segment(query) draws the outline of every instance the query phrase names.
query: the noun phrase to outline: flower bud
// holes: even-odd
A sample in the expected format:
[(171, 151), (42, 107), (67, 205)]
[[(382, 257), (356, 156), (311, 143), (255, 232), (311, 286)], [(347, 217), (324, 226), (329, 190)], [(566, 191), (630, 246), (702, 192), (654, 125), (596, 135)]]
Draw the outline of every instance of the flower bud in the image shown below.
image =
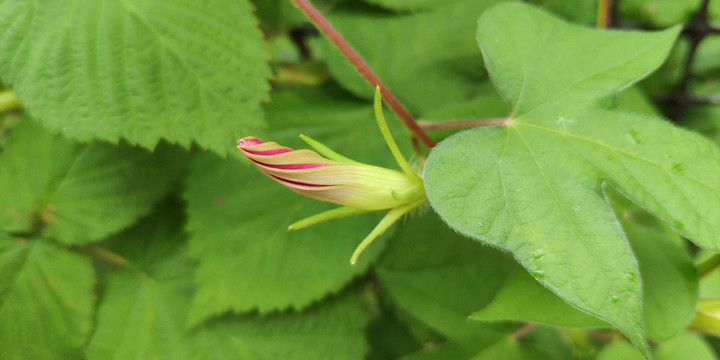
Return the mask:
[(271, 178), (297, 193), (315, 199), (338, 204), (357, 209), (370, 211), (394, 208), (425, 197), (422, 181), (416, 177), (398, 171), (360, 163), (338, 156), (339, 160), (330, 160), (311, 150), (293, 150), (273, 142), (263, 142), (253, 137), (245, 137), (238, 142), (238, 147), (246, 157)]

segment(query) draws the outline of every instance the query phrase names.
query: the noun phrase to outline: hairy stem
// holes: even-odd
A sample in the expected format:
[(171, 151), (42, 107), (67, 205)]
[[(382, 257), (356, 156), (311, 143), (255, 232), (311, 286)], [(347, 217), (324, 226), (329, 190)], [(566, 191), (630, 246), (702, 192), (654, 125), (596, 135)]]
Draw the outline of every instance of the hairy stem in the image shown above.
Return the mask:
[(0, 92), (0, 114), (7, 112), (18, 110), (21, 108), (21, 104), (18, 98), (15, 93), (10, 90), (4, 90)]
[(485, 127), (503, 127), (508, 125), (508, 118), (492, 118), (490, 119), (465, 119), (440, 122), (435, 122), (421, 121), (418, 123), (421, 128), (427, 131), (435, 131), (453, 129), (462, 128)]
[(435, 147), (434, 143), (417, 123), (407, 110), (405, 109), (359, 55), (342, 36), (316, 8), (307, 0), (292, 0), (310, 20), (341, 52), (360, 73), (373, 88), (379, 86), (383, 98), (390, 108), (394, 111), (407, 127), (423, 144), (429, 148)]

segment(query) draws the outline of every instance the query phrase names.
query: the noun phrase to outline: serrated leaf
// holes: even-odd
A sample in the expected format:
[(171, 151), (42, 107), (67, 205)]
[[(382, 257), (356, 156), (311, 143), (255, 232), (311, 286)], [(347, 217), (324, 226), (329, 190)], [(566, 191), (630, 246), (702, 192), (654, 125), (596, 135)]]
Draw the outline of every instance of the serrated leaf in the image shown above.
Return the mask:
[(101, 139), (116, 142), (121, 139), (151, 149), (162, 139), (188, 146), (193, 142), (222, 154), (231, 148), (234, 139), (243, 132), (263, 126), (260, 102), (267, 97), (269, 70), (265, 58), (262, 38), (248, 0), (171, 0), (153, 1), (83, 0), (67, 4), (50, 1), (4, 0), (0, 5), (0, 77), (12, 87), (28, 110), (49, 128), (79, 140)]
[(430, 155), (426, 168), (426, 185), (430, 202), (446, 222), (462, 233), (508, 250), (544, 285), (573, 305), (614, 324), (624, 331), (645, 355), (649, 356), (641, 320), (641, 294), (637, 264), (626, 240), (602, 193), (601, 184), (608, 180), (701, 246), (718, 250), (720, 239), (713, 221), (720, 216), (720, 151), (706, 139), (657, 119), (616, 110), (611, 99), (618, 90), (628, 86), (659, 66), (669, 50), (678, 32), (678, 28), (656, 33), (601, 31), (571, 25), (527, 5), (505, 4), (486, 12), (479, 22), (478, 38), (491, 78), (511, 106), (511, 114), (506, 128), (476, 129), (457, 134), (439, 145)]
[(125, 259), (127, 267), (111, 273), (108, 277), (99, 308), (97, 329), (87, 348), (88, 359), (260, 359), (361, 359), (366, 349), (362, 331), (368, 320), (360, 302), (348, 295), (322, 303), (303, 313), (285, 313), (262, 317), (255, 315), (240, 317), (228, 317), (189, 329), (186, 325), (191, 308), (189, 301), (194, 288), (192, 277), (194, 265), (186, 253), (185, 240), (181, 230), (182, 216), (178, 216), (178, 204), (167, 204), (154, 215), (144, 220), (137, 226), (111, 239), (108, 244), (110, 250)]
[[(698, 295), (698, 284), (697, 275), (690, 258), (676, 243), (679, 236), (668, 227), (628, 200), (611, 188), (606, 188), (605, 191), (611, 201), (639, 263), (643, 290), (643, 314), (647, 337), (656, 341), (665, 340), (673, 336), (687, 325), (694, 312)], [(498, 294), (488, 306), (472, 315), (472, 319), (484, 321), (503, 320), (517, 320), (566, 327), (604, 327), (609, 325), (596, 318), (578, 311), (563, 301), (549, 290), (542, 286), (525, 271), (517, 270), (504, 285)]]
[(58, 359), (81, 358), (83, 346), (91, 330), (94, 299), (93, 286), (95, 282), (95, 274), (89, 259), (69, 251), (43, 239), (28, 240), (3, 236), (0, 239), (0, 347), (4, 359), (12, 360), (37, 359)]
[(502, 337), (502, 332), (486, 324), (468, 322), (467, 316), (491, 301), (493, 297), (516, 265), (511, 259), (496, 250), (482, 246), (460, 236), (442, 224), (435, 214), (429, 213), (408, 221), (396, 237), (389, 242), (388, 249), (376, 271), (383, 287), (394, 301), (403, 309), (456, 342), (474, 351), (490, 345)]
[(20, 125), (14, 129), (6, 147), (0, 156), (0, 229), (7, 232), (41, 234), (67, 244), (83, 244), (96, 241), (131, 224), (139, 217), (149, 212), (152, 204), (167, 193), (172, 188), (183, 169), (182, 154), (168, 146), (162, 146), (153, 153), (124, 145), (116, 146), (105, 144), (81, 145), (51, 134), (40, 125), (29, 119), (23, 119)]
[[(201, 260), (197, 275), (199, 289), (194, 300), (193, 321), (230, 311), (242, 312), (257, 308), (261, 313), (291, 307), (297, 309), (302, 308), (330, 293), (336, 292), (355, 276), (364, 272), (382, 250), (383, 241), (375, 241), (362, 256), (357, 266), (349, 266), (349, 257), (359, 242), (379, 222), (378, 213), (327, 222), (307, 229), (288, 231), (287, 226), (300, 219), (338, 206), (302, 197), (272, 181), (255, 168), (234, 158), (223, 160), (208, 154), (199, 154), (193, 161), (185, 197), (189, 205), (189, 220), (188, 229), (191, 233), (191, 252)], [(321, 141), (337, 152), (361, 162), (392, 167), (393, 159), (375, 124), (370, 104), (350, 98), (334, 85), (317, 89), (305, 88), (277, 93), (267, 110), (274, 128), (270, 140), (292, 148), (308, 148), (297, 137), (302, 133)], [(403, 146), (407, 146), (407, 137), (397, 136)], [(393, 129), (397, 129), (398, 121), (392, 121)]]
[[(359, 5), (355, 2), (336, 7), (328, 16), (330, 20), (390, 89), (411, 112), (421, 114), (437, 108), (463, 103), (484, 93), (477, 83), (487, 79), (484, 70), (479, 66), (481, 55), (474, 42), (473, 32), (477, 19), (489, 6), (505, 0), (471, 0), (467, 1), (440, 1), (435, 9), (415, 14), (402, 14), (390, 15), (386, 12)], [(373, 93), (366, 91), (371, 87), (329, 42), (325, 42), (325, 53), (330, 71), (335, 79), (344, 87), (358, 96), (369, 99)], [(431, 3), (424, 0), (421, 5)]]

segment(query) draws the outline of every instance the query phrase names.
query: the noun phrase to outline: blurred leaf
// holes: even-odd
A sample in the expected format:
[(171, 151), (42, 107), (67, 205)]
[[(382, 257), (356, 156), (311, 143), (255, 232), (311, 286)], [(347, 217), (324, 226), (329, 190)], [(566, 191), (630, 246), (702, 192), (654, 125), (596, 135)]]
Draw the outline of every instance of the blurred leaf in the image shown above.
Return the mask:
[[(475, 43), (473, 34), (478, 18), (486, 8), (504, 0), (471, 0), (465, 1), (444, 2), (437, 9), (416, 14), (391, 14), (354, 3), (337, 7), (328, 17), (338, 30), (393, 92), (404, 105), (408, 106), (410, 112), (421, 114), (437, 108), (463, 103), (483, 93), (478, 88), (479, 83), (487, 80), (481, 61), (481, 54)], [(325, 52), (330, 70), (335, 79), (357, 96), (368, 99), (372, 96), (371, 87), (333, 46), (326, 42)]]
[(551, 291), (541, 285), (522, 268), (518, 268), (508, 279), (490, 304), (471, 315), (471, 319), (481, 321), (515, 320), (519, 321), (539, 323), (563, 327), (606, 327), (610, 324), (574, 308), (560, 298)]
[[(230, 311), (239, 312), (257, 309), (262, 313), (290, 307), (300, 309), (330, 293), (337, 292), (354, 277), (364, 272), (383, 248), (383, 241), (375, 241), (361, 257), (357, 266), (349, 266), (349, 258), (360, 241), (377, 223), (379, 213), (332, 221), (296, 231), (288, 231), (287, 226), (299, 219), (337, 206), (302, 197), (292, 192), (263, 175), (259, 170), (233, 158), (224, 160), (208, 154), (198, 154), (193, 161), (186, 194), (190, 215), (188, 228), (191, 233), (191, 252), (201, 260), (196, 279), (199, 285), (191, 318), (195, 321)], [(324, 143), (334, 150), (357, 161), (395, 168), (394, 161), (376, 126), (371, 105), (349, 97), (334, 85), (318, 88), (305, 88), (277, 93), (267, 111), (275, 129), (266, 141), (274, 141), (293, 148), (309, 148), (297, 138), (302, 132)], [(404, 136), (397, 136), (401, 146), (407, 148), (408, 141)], [(390, 122), (397, 131), (397, 122)]]
[(475, 351), (490, 345), (503, 336), (503, 332), (489, 325), (467, 321), (467, 316), (489, 302), (516, 265), (510, 258), (491, 248), (482, 246), (458, 235), (439, 221), (435, 214), (430, 213), (409, 220), (395, 238), (390, 241), (385, 255), (376, 270), (382, 286), (399, 306), (457, 343), (466, 347), (470, 351)]
[(422, 344), (417, 340), (409, 327), (404, 323), (393, 313), (389, 311), (384, 311), (377, 317), (371, 321), (366, 331), (368, 340), (371, 348), (368, 358), (374, 360), (394, 360), (398, 359), (402, 356), (421, 348)]
[(701, 299), (698, 304), (694, 317), (688, 326), (691, 329), (700, 331), (720, 337), (720, 299), (714, 298), (709, 299)]
[(154, 1), (132, 0), (83, 0), (70, 3), (49, 1), (8, 0), (0, 2), (0, 76), (18, 95), (29, 111), (49, 128), (79, 140), (101, 139), (116, 142), (121, 138), (147, 148), (154, 148), (161, 138), (187, 147), (193, 142), (222, 154), (231, 148), (233, 140), (248, 129), (257, 129), (263, 125), (260, 102), (267, 97), (269, 70), (266, 62), (262, 38), (248, 0), (164, 0)]
[(105, 144), (81, 145), (50, 134), (40, 125), (26, 118), (14, 130), (0, 158), (0, 228), (8, 232), (41, 234), (67, 244), (83, 244), (96, 241), (131, 224), (139, 217), (149, 212), (153, 203), (171, 190), (183, 170), (182, 155), (168, 146), (162, 146), (153, 153), (123, 145), (117, 146)]
[(644, 358), (642, 356), (635, 347), (628, 342), (623, 340), (615, 340), (606, 345), (602, 350), (598, 353), (597, 360), (640, 360)]
[[(606, 192), (617, 214), (618, 218), (638, 260), (643, 287), (643, 311), (645, 328), (648, 337), (654, 340), (665, 340), (673, 336), (687, 325), (694, 311), (698, 295), (698, 280), (691, 259), (676, 243), (678, 236), (666, 225), (653, 217), (641, 208), (628, 200), (611, 188), (606, 188)], [(605, 322), (574, 309), (536, 281), (520, 268), (508, 280), (493, 301), (485, 308), (473, 314), (472, 319), (484, 321), (503, 320), (515, 320), (533, 322), (565, 327), (601, 327), (608, 326)]]
[(521, 346), (518, 341), (511, 337), (507, 337), (492, 346), (485, 349), (478, 354), (471, 358), (471, 360), (493, 360), (497, 359), (510, 360), (539, 360), (550, 359), (550, 356), (531, 347)]
[(618, 4), (621, 16), (658, 28), (662, 28), (677, 24), (690, 19), (694, 13), (698, 10), (702, 0), (620, 0)]
[(692, 74), (696, 76), (706, 77), (709, 76), (716, 76), (720, 75), (720, 36), (708, 36), (701, 41), (697, 48), (695, 57), (692, 64)]
[(3, 234), (0, 238), (0, 345), (3, 360), (50, 359), (77, 359), (82, 357), (82, 349), (91, 330), (94, 299), (93, 286), (95, 282), (95, 276), (90, 260), (44, 239), (27, 240), (19, 238), (11, 239)]
[(716, 360), (717, 358), (713, 350), (705, 340), (696, 334), (687, 332), (682, 332), (673, 338), (659, 345), (654, 352), (654, 360), (684, 360), (688, 359), (699, 360)]
[[(441, 217), (461, 233), (508, 250), (544, 285), (573, 305), (618, 326), (649, 356), (642, 324), (639, 272), (630, 248), (602, 193), (601, 184), (610, 179), (632, 197), (700, 245), (719, 250), (720, 241), (713, 223), (720, 213), (720, 150), (696, 134), (676, 128), (661, 120), (616, 110), (611, 101), (618, 89), (625, 88), (660, 65), (677, 35), (679, 27), (660, 33), (608, 32), (574, 26), (529, 6), (517, 4), (503, 4), (485, 13), (479, 22), (478, 39), (494, 84), (511, 105), (510, 125), (504, 128), (475, 129), (457, 134), (435, 147), (428, 160), (425, 177), (429, 200)], [(535, 54), (553, 54), (539, 57)]]
[(645, 328), (648, 338), (657, 341), (666, 340), (674, 336), (688, 324), (693, 315), (698, 299), (698, 276), (691, 259), (679, 245), (682, 239), (665, 224), (654, 218), (646, 211), (626, 198), (610, 187), (606, 187), (605, 191), (614, 209), (639, 263), (643, 289), (643, 311)]
[(556, 14), (570, 21), (582, 24), (593, 26), (596, 25), (598, 8), (598, 0), (576, 0), (572, 1), (562, 0), (530, 0), (529, 3), (539, 6)]
[(302, 313), (285, 313), (262, 317), (255, 315), (239, 317), (227, 317), (209, 324), (201, 324), (192, 329), (187, 329), (187, 320), (191, 311), (190, 300), (193, 290), (193, 264), (186, 252), (185, 237), (181, 230), (182, 218), (179, 205), (170, 203), (151, 216), (143, 220), (139, 225), (112, 238), (107, 245), (127, 262), (127, 267), (113, 272), (108, 276), (101, 300), (96, 331), (88, 346), (87, 353), (89, 359), (325, 359), (361, 359), (366, 347), (363, 338), (363, 331), (368, 319), (359, 302), (348, 295), (319, 304)]
[(704, 106), (695, 106), (688, 109), (683, 115), (681, 119), (682, 124), (687, 127), (698, 132), (711, 140), (716, 144), (720, 145), (720, 105), (706, 105)]

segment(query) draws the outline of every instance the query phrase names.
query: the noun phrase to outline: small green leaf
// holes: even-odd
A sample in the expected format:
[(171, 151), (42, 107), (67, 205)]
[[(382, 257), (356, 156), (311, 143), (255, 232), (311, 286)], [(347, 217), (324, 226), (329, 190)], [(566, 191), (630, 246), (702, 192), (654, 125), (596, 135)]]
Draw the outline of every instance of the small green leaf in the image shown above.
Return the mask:
[(172, 189), (183, 169), (182, 154), (168, 146), (162, 146), (153, 153), (124, 145), (116, 146), (106, 144), (80, 145), (50, 134), (42, 126), (26, 118), (14, 129), (6, 147), (0, 155), (0, 228), (8, 232), (41, 234), (67, 244), (83, 244), (96, 241), (131, 224), (139, 217), (149, 212), (153, 203)]
[(495, 250), (482, 246), (460, 236), (442, 224), (434, 214), (429, 213), (408, 221), (398, 235), (389, 242), (388, 249), (376, 270), (383, 287), (394, 301), (406, 311), (453, 340), (473, 350), (478, 350), (496, 341), (503, 334), (487, 324), (468, 322), (467, 316), (491, 301), (493, 297), (516, 265), (510, 258)]
[[(197, 155), (191, 164), (191, 173), (185, 195), (189, 205), (189, 230), (191, 234), (191, 251), (201, 262), (196, 276), (199, 285), (191, 318), (195, 321), (230, 311), (241, 312), (257, 309), (262, 313), (291, 307), (298, 310), (330, 293), (336, 292), (354, 277), (364, 272), (383, 248), (383, 237), (369, 247), (356, 266), (349, 266), (348, 261), (363, 237), (371, 231), (382, 216), (382, 212), (329, 221), (304, 229), (288, 231), (287, 227), (293, 222), (338, 206), (302, 197), (292, 192), (263, 175), (259, 170), (233, 158), (224, 160), (205, 153)], [(308, 147), (299, 138), (300, 132), (320, 141), (340, 154), (364, 163), (398, 168), (375, 123), (372, 104), (354, 99), (335, 86), (318, 88), (301, 88), (277, 93), (267, 110), (273, 125), (272, 136), (262, 141), (272, 141), (295, 149)], [(408, 142), (405, 136), (396, 136), (402, 148), (407, 148)], [(392, 130), (397, 132), (399, 122), (391, 121)]]
[(577, 310), (565, 302), (551, 291), (540, 284), (522, 268), (518, 268), (508, 279), (490, 304), (471, 315), (470, 319), (480, 321), (515, 320), (519, 321), (539, 323), (563, 327), (605, 327), (610, 326), (606, 322)]
[(3, 359), (13, 360), (36, 359), (73, 359), (82, 358), (82, 349), (91, 330), (94, 299), (93, 286), (95, 282), (94, 270), (88, 259), (43, 239), (24, 240), (19, 238), (13, 239), (2, 236), (0, 240), (0, 348), (3, 354)]
[(698, 10), (703, 0), (623, 0), (618, 3), (620, 14), (625, 17), (656, 27), (660, 28), (678, 24), (690, 19), (694, 13)]
[(639, 271), (630, 247), (602, 193), (602, 183), (609, 180), (631, 197), (701, 246), (720, 250), (720, 236), (714, 223), (720, 215), (720, 149), (698, 135), (675, 127), (661, 120), (616, 110), (612, 100), (617, 91), (632, 84), (660, 65), (674, 42), (679, 27), (657, 33), (648, 33), (593, 30), (569, 24), (527, 5), (505, 3), (490, 10), (479, 20), (478, 41), (492, 80), (511, 106), (510, 124), (507, 128), (475, 129), (458, 134), (442, 143), (431, 152), (426, 168), (426, 186), (430, 202), (445, 221), (459, 232), (510, 251), (527, 270), (547, 287), (573, 305), (617, 326), (625, 332), (645, 356), (649, 356), (642, 323)]
[(49, 128), (78, 140), (100, 139), (115, 142), (122, 138), (133, 144), (152, 149), (162, 138), (187, 147), (193, 142), (222, 154), (231, 148), (233, 141), (243, 132), (264, 126), (260, 104), (267, 96), (269, 72), (261, 35), (248, 0), (165, 0), (155, 1), (133, 0), (82, 0), (69, 3), (49, 1), (6, 0), (0, 2), (0, 32), (4, 35), (0, 43), (0, 77), (10, 85), (30, 112)]
[(639, 360), (643, 359), (642, 355), (638, 351), (633, 345), (626, 341), (622, 340), (616, 340), (611, 342), (601, 349), (597, 356), (597, 360)]
[(710, 344), (698, 334), (687, 332), (682, 332), (673, 338), (660, 344), (654, 351), (654, 360), (683, 360), (687, 359), (700, 360), (717, 360), (718, 358)]

